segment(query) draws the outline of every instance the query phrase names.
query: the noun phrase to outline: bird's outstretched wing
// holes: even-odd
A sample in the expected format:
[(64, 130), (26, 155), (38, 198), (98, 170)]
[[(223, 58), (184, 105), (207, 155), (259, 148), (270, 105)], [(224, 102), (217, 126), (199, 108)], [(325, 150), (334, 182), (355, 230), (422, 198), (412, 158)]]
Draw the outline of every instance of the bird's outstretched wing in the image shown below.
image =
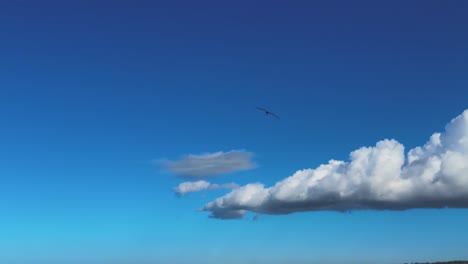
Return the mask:
[(269, 112), (270, 114), (278, 119), (280, 119), (278, 116), (271, 112)]
[(270, 112), (268, 110), (258, 107), (256, 107), (256, 108), (265, 112)]

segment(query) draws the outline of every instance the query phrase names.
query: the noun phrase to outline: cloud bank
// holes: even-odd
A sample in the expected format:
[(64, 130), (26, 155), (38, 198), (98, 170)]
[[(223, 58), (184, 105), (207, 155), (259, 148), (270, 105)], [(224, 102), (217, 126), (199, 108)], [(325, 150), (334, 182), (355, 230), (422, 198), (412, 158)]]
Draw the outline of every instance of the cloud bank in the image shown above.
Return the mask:
[(248, 211), (269, 214), (286, 214), (304, 211), (316, 211), (323, 210), (340, 211), (364, 209), (387, 210), (402, 210), (416, 208), (468, 208), (468, 110), (465, 110), (462, 114), (451, 121), (446, 127), (444, 133), (434, 133), (425, 145), (409, 150), (405, 156), (404, 146), (395, 140), (382, 140), (372, 147), (363, 147), (351, 152), (349, 161), (332, 160), (314, 169), (299, 170), (291, 176), (268, 188), (259, 183), (248, 184), (229, 193), (205, 205), (201, 210), (211, 212), (210, 217), (224, 219), (242, 218)]
[(230, 173), (238, 171), (252, 169), (257, 165), (252, 161), (253, 153), (244, 151), (234, 150), (227, 152), (220, 152), (197, 155), (190, 154), (183, 157), (182, 159), (173, 161), (161, 161), (161, 164), (170, 172), (180, 177), (191, 178), (200, 178)]
[(183, 182), (173, 189), (176, 194), (180, 196), (192, 192), (197, 192), (205, 190), (226, 189), (235, 189), (239, 187), (240, 186), (235, 183), (229, 183), (220, 185), (218, 184), (212, 184), (206, 181), (202, 180), (198, 181), (192, 182)]

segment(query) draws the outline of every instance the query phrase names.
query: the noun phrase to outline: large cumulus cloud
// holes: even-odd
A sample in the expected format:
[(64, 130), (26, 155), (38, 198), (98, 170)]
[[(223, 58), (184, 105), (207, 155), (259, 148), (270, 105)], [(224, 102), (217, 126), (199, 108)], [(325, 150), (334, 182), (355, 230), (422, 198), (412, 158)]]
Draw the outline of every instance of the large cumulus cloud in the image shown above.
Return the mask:
[(304, 169), (268, 188), (259, 183), (248, 184), (229, 193), (205, 205), (201, 210), (211, 212), (210, 217), (225, 219), (241, 218), (249, 211), (268, 214), (286, 214), (303, 211), (331, 210), (340, 211), (361, 209), (392, 210), (401, 210), (415, 208), (468, 208), (468, 109), (447, 125), (444, 133), (434, 133), (425, 145), (409, 150), (405, 156), (404, 146), (395, 140), (382, 140), (372, 147), (363, 147), (351, 152), (349, 162), (333, 160), (314, 169)]

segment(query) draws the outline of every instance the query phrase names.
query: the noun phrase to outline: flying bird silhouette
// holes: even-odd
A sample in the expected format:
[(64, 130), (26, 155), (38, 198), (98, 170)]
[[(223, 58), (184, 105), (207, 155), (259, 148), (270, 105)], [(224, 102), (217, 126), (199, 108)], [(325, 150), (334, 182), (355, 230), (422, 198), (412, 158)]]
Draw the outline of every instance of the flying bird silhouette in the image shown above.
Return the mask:
[(267, 115), (271, 115), (277, 118), (277, 119), (281, 119), (279, 117), (270, 111), (259, 107), (255, 107), (258, 109), (262, 111)]

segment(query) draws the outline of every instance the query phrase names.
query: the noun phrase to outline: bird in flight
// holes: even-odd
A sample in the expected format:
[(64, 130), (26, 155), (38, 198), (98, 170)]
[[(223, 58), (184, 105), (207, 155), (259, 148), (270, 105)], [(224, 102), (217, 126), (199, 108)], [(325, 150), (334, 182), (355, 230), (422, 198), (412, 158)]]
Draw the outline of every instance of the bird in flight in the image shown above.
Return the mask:
[(281, 119), (279, 117), (270, 111), (259, 107), (255, 107), (258, 109), (262, 111), (267, 115), (271, 115), (277, 118), (277, 119)]

